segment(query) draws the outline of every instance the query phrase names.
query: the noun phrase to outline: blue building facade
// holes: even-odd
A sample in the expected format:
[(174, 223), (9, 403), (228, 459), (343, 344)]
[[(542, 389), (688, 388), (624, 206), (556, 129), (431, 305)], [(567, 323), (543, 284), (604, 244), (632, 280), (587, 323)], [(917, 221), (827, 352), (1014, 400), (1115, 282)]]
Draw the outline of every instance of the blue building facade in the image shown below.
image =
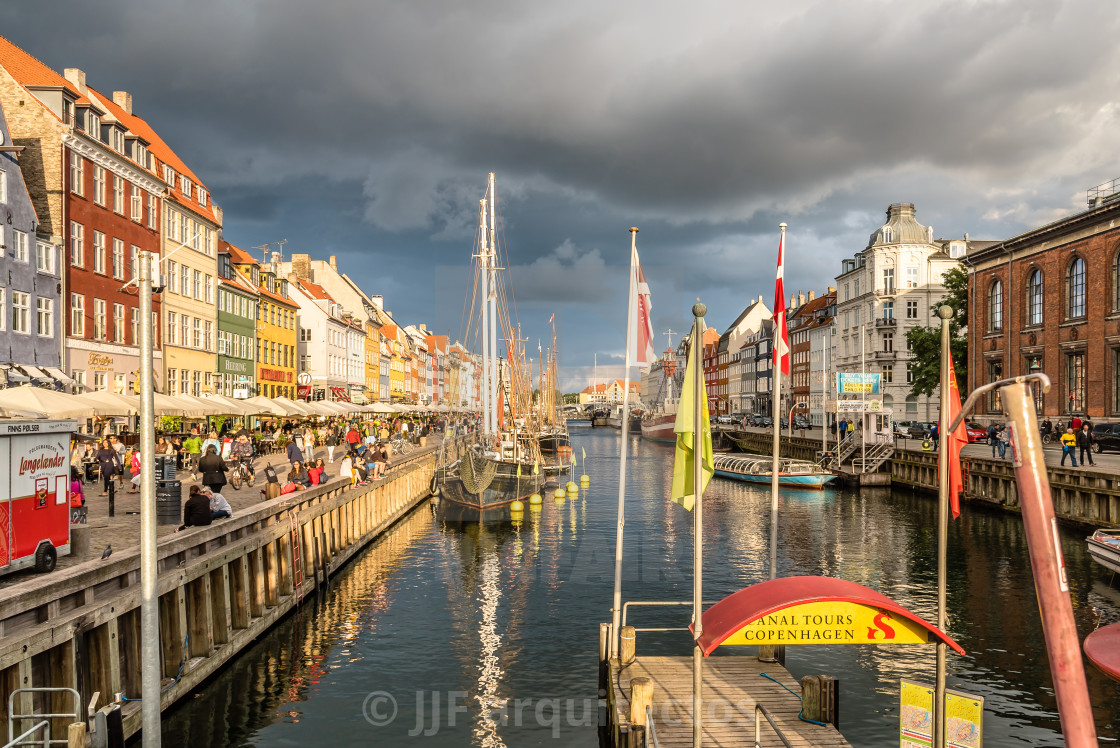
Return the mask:
[(27, 190), (19, 163), (20, 147), (13, 146), (2, 106), (0, 106), (0, 387), (29, 383), (59, 388), (69, 379), (60, 371), (62, 316), (65, 312), (60, 300), (62, 267), (59, 248), (48, 240), (37, 236), (39, 222)]

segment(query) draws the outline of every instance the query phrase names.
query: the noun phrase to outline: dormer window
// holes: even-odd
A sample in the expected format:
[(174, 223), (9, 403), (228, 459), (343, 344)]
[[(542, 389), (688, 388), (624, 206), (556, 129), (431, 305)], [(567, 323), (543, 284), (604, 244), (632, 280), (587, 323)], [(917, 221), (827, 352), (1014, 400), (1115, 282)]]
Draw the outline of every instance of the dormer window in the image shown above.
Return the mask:
[(191, 198), (192, 188), (192, 183), (186, 176), (180, 175), (180, 190), (187, 198)]
[(197, 196), (198, 202), (201, 206), (206, 207), (208, 199), (208, 194), (206, 189), (199, 187), (197, 192)]
[(175, 173), (171, 166), (164, 164), (163, 167), (163, 180), (172, 188), (174, 188), (175, 182)]
[(113, 149), (119, 153), (123, 154), (125, 152), (124, 147), (124, 133), (120, 128), (112, 127), (110, 133), (110, 144)]
[(73, 123), (73, 102), (67, 99), (64, 99), (62, 105), (62, 117), (63, 123), (68, 125)]
[(86, 117), (86, 133), (98, 140), (100, 140), (100, 131), (101, 125), (100, 116), (95, 112), (91, 110), (87, 110)]
[(150, 155), (147, 147), (136, 140), (134, 147), (134, 161), (142, 167), (146, 169), (150, 168), (150, 163), (149, 159)]
[(893, 241), (893, 228), (889, 226), (884, 226), (882, 230), (882, 235), (884, 243), (889, 243)]

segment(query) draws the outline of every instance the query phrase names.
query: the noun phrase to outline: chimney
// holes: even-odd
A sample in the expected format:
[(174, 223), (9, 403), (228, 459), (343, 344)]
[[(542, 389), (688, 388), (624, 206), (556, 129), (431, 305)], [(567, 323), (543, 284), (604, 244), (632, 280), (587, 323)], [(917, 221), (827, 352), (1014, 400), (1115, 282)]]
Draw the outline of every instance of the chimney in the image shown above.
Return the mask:
[(375, 295), (370, 297), (370, 299), (377, 308), (382, 311), (384, 310), (383, 301), (383, 295)]
[(968, 232), (965, 232), (964, 235), (964, 240), (967, 244), (969, 241), (969, 236)]
[(832, 295), (836, 293), (836, 287), (834, 286), (828, 286), (828, 294)]
[(312, 280), (311, 273), (310, 256), (307, 254), (293, 254), (291, 257), (291, 264), (293, 273), (299, 278), (308, 281)]
[(72, 84), (80, 94), (85, 95), (87, 91), (86, 80), (86, 75), (83, 70), (76, 68), (66, 68), (64, 71), (64, 76), (67, 81)]
[(805, 296), (803, 291), (798, 291), (799, 301), (798, 306), (804, 305), (805, 301)]
[(328, 262), (330, 267), (336, 272), (337, 272), (336, 256), (331, 255)]
[(811, 290), (810, 291), (808, 295), (808, 301), (811, 301), (810, 302), (815, 300), (815, 291)]
[(114, 91), (112, 95), (114, 103), (116, 104), (128, 114), (131, 115), (133, 111), (132, 108), (132, 95), (125, 91)]

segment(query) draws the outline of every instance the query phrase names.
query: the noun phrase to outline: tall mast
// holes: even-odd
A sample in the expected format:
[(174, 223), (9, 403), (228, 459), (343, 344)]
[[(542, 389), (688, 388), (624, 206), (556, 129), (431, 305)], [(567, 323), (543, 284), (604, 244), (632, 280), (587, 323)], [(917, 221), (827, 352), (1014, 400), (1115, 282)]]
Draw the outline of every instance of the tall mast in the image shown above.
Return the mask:
[[(486, 299), (486, 303), (489, 309), (489, 340), (491, 348), (490, 359), (491, 372), (490, 377), (490, 388), (501, 387), (501, 383), (496, 365), (497, 357), (497, 314), (496, 299), (497, 293), (495, 272), (497, 263), (495, 226), (496, 220), (496, 178), (494, 172), (489, 172), (489, 208), (490, 212), (489, 233), (489, 251), (491, 282), (490, 292)], [(498, 429), (498, 419), (496, 408), (492, 408), (490, 415), (491, 420), (489, 433), (496, 433)], [(497, 397), (495, 392), (492, 396), (496, 403)]]
[(482, 412), (483, 416), (482, 431), (487, 435), (491, 433), (491, 395), (489, 385), (491, 373), (490, 368), (489, 325), (489, 266), (487, 220), (487, 201), (484, 197), (480, 202), (480, 240), (479, 255), (481, 262), (481, 282), (482, 302), (481, 317), (482, 339)]

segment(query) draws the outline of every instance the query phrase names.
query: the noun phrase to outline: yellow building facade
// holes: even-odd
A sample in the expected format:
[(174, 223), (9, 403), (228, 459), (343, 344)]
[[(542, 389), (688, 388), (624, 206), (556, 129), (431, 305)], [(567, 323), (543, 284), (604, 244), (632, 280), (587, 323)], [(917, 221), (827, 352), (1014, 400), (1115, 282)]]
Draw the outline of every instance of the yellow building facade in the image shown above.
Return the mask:
[(365, 321), (364, 327), (366, 335), (365, 342), (365, 386), (367, 401), (376, 402), (380, 397), (380, 348), (381, 344), (380, 327), (369, 321)]
[(233, 267), (260, 291), (260, 304), (256, 330), (257, 336), (256, 375), (258, 394), (268, 397), (284, 396), (293, 399), (297, 397), (296, 358), (298, 329), (297, 316), (298, 305), (288, 294), (288, 281), (266, 271), (249, 255), (233, 245), (227, 245)]

